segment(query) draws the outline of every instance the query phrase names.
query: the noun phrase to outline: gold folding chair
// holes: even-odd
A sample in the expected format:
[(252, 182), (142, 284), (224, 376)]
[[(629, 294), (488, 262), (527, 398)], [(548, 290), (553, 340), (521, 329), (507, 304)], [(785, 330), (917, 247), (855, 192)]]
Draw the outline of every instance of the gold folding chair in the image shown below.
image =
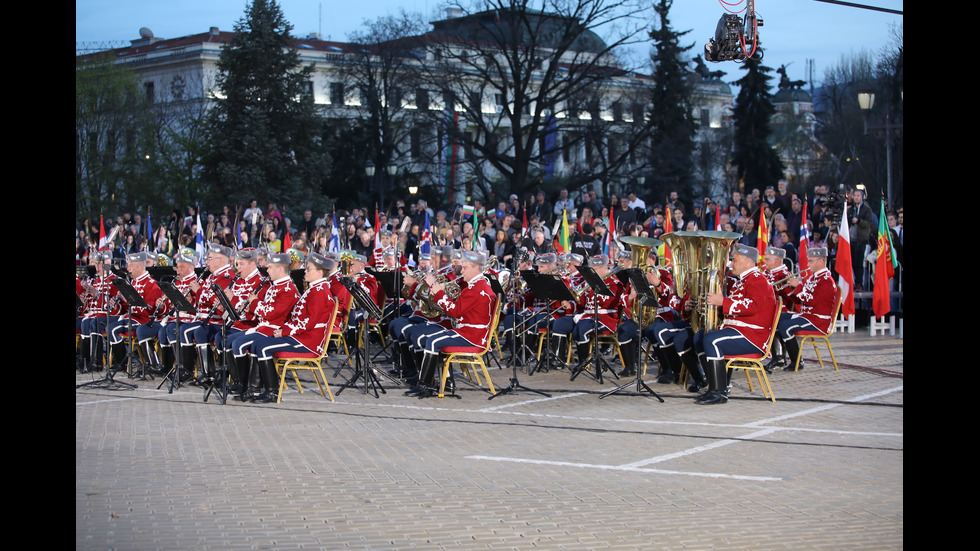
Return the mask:
[(828, 333), (824, 334), (818, 331), (803, 330), (797, 331), (796, 336), (802, 337), (799, 348), (799, 352), (795, 358), (794, 371), (798, 371), (800, 361), (803, 347), (806, 342), (811, 342), (821, 368), (823, 368), (824, 364), (817, 345), (819, 341), (826, 345), (834, 365), (835, 371), (839, 371), (838, 365), (830, 342), (830, 337), (834, 332), (836, 328), (836, 321), (839, 315), (842, 303), (842, 290), (837, 285), (837, 299), (832, 322)]
[[(485, 347), (447, 347), (441, 351), (447, 355), (444, 361), (441, 377), (441, 382), (438, 397), (444, 397), (446, 382), (451, 368), (451, 364), (455, 363), (459, 365), (463, 373), (471, 380), (475, 379), (476, 385), (482, 385), (476, 368), (479, 367), (487, 381), (490, 394), (496, 394), (495, 388), (489, 374), (483, 358), (490, 350), (493, 339), (488, 338)], [(491, 322), (491, 336), (496, 332), (502, 306), (502, 301), (498, 300), (494, 315)]]
[[(300, 393), (303, 391), (297, 372), (303, 370), (312, 372), (314, 378), (323, 397), (334, 401), (334, 396), (323, 371), (322, 366), (327, 356), (327, 350), (331, 339), (328, 335), (319, 354), (310, 353), (280, 352), (274, 354), (275, 364), (279, 377), (279, 387), (276, 402), (280, 404), (283, 390), (286, 385), (286, 373), (290, 371)], [(337, 300), (334, 296), (332, 311), (329, 318), (328, 331), (332, 331), (338, 308)]]
[(759, 381), (764, 397), (769, 397), (771, 401), (775, 402), (774, 394), (762, 361), (770, 356), (771, 346), (776, 332), (783, 301), (778, 299), (769, 337), (764, 349), (761, 353), (725, 356), (727, 370), (742, 369), (745, 373), (750, 391), (754, 390), (750, 372), (755, 372)]

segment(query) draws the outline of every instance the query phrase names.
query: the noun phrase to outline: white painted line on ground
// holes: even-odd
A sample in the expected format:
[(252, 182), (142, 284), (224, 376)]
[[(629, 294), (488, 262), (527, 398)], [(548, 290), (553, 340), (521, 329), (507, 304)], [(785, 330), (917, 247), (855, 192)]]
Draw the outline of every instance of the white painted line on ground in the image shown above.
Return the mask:
[(476, 411), (483, 412), (487, 412), (496, 411), (508, 408), (529, 404), (566, 398), (584, 395), (586, 393), (571, 393), (565, 395), (549, 397), (519, 402), (481, 409)]
[(474, 455), (465, 457), (471, 459), (529, 464), (546, 465), (550, 466), (588, 468), (612, 471), (622, 471), (689, 476), (713, 478), (720, 478), (766, 482), (783, 480), (781, 478), (758, 476), (738, 475), (726, 473), (711, 473), (657, 469), (651, 469), (639, 467), (608, 465), (568, 462), (502, 457)]
[(727, 439), (721, 440), (708, 444), (668, 454), (621, 465), (621, 467), (627, 468), (640, 467), (647, 465), (679, 458), (714, 449), (745, 440), (769, 435), (780, 430), (779, 428), (769, 428), (745, 436), (738, 439)]

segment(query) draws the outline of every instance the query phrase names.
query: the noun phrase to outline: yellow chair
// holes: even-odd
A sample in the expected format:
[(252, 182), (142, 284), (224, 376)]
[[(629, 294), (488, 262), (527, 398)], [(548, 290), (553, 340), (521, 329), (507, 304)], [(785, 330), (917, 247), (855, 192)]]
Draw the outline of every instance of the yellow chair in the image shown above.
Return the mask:
[[(296, 372), (303, 370), (312, 372), (314, 379), (317, 383), (322, 396), (334, 402), (334, 396), (323, 371), (322, 365), (327, 355), (327, 351), (330, 340), (328, 335), (319, 354), (309, 353), (282, 352), (274, 354), (275, 364), (279, 378), (279, 387), (276, 402), (280, 404), (283, 390), (286, 385), (286, 373), (290, 371), (300, 393), (304, 392)], [(328, 328), (333, 328), (338, 308), (336, 296), (334, 297), (332, 311), (329, 318)]]
[(821, 368), (823, 368), (824, 364), (818, 350), (817, 341), (823, 342), (826, 346), (830, 354), (835, 370), (839, 371), (835, 356), (831, 346), (829, 337), (833, 334), (836, 328), (836, 321), (839, 315), (842, 303), (842, 291), (838, 285), (836, 293), (837, 297), (833, 318), (828, 334), (824, 334), (818, 331), (804, 330), (798, 331), (795, 336), (802, 337), (799, 348), (799, 352), (795, 358), (794, 371), (798, 371), (800, 361), (803, 347), (806, 342), (811, 342)]
[(771, 346), (775, 336), (782, 306), (782, 300), (778, 299), (769, 337), (762, 353), (725, 356), (727, 370), (744, 369), (750, 391), (754, 390), (750, 372), (755, 372), (759, 381), (764, 397), (769, 397), (771, 401), (775, 402), (774, 394), (762, 361), (770, 356)]
[[(440, 387), (438, 397), (444, 397), (446, 384), (451, 368), (451, 364), (455, 363), (459, 365), (463, 373), (471, 380), (475, 380), (476, 384), (481, 385), (479, 374), (475, 367), (479, 367), (487, 381), (490, 394), (496, 394), (495, 388), (489, 374), (483, 358), (489, 351), (493, 340), (488, 337), (485, 347), (446, 347), (441, 351), (447, 355), (443, 365)], [(496, 331), (502, 306), (502, 301), (498, 300), (490, 327), (492, 336)]]

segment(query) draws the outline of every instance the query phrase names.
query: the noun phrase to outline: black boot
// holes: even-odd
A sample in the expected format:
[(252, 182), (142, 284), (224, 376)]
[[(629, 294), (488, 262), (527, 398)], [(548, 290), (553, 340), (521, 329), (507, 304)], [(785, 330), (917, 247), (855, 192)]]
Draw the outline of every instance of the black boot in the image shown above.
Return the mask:
[(174, 356), (173, 347), (166, 345), (162, 345), (161, 348), (160, 369), (162, 374), (167, 374), (174, 365)]
[(656, 382), (662, 384), (675, 384), (679, 379), (682, 360), (673, 347), (665, 348), (659, 346), (655, 348), (660, 359), (661, 372)]
[(244, 381), (244, 369), (248, 369), (243, 365), (247, 360), (247, 355), (240, 358), (236, 358), (231, 350), (226, 350), (224, 354), (224, 360), (231, 378), (232, 383), (229, 389), (229, 394), (241, 394), (245, 388)]
[(252, 401), (256, 395), (260, 393), (261, 379), (260, 369), (258, 363), (257, 357), (253, 355), (249, 355), (239, 359), (243, 364), (243, 371), (247, 371), (247, 386), (241, 396), (241, 401)]
[(139, 348), (143, 356), (146, 360), (146, 369), (152, 373), (158, 374), (161, 372), (160, 361), (157, 355), (155, 347), (152, 338), (139, 343)]
[(124, 342), (120, 342), (118, 343), (110, 344), (111, 360), (111, 370), (117, 371), (125, 370), (126, 346)]
[[(262, 393), (255, 397), (253, 401), (257, 403), (268, 403), (276, 400), (278, 392), (278, 378), (274, 363), (274, 359), (271, 358), (266, 360), (258, 360), (257, 370), (259, 373), (263, 390)], [(277, 389), (274, 392), (273, 388)]]
[(91, 342), (90, 344), (91, 337), (82, 337), (80, 341), (81, 357), (81, 363), (77, 370), (82, 373), (87, 373), (89, 370), (89, 366), (91, 363)]
[(213, 381), (215, 370), (214, 362), (208, 346), (196, 346), (197, 353), (199, 364), (199, 374), (198, 381), (200, 385), (206, 385)]
[(91, 364), (89, 368), (90, 371), (103, 371), (105, 359), (104, 356), (104, 337), (100, 334), (96, 334), (91, 337), (91, 350), (90, 354), (91, 358)]
[(404, 343), (399, 343), (399, 350), (401, 351), (402, 363), (402, 375), (405, 379), (406, 383), (413, 386), (418, 383), (418, 363), (417, 365), (415, 355), (407, 342)]
[[(786, 350), (789, 354), (789, 361), (784, 369), (786, 371), (793, 371), (796, 367), (796, 360), (798, 356), (800, 356), (800, 350), (799, 343), (795, 337), (791, 337), (784, 341), (784, 343)], [(799, 362), (798, 370), (804, 370), (804, 363), (801, 356)]]
[(767, 373), (772, 374), (774, 368), (787, 365), (786, 364), (783, 358), (783, 346), (781, 338), (775, 334), (770, 351), (771, 358), (764, 368)]
[(576, 343), (576, 350), (577, 360), (580, 365), (582, 361), (588, 358), (589, 354), (590, 347), (590, 343), (588, 341), (584, 343)]
[(432, 396), (437, 390), (434, 385), (436, 370), (440, 354), (424, 353), (422, 359), (419, 370), (419, 379), (416, 387), (406, 393), (406, 395), (418, 395), (419, 397)]
[(689, 378), (688, 392), (696, 393), (708, 386), (708, 382), (697, 355), (693, 349), (688, 349), (679, 355), (683, 364), (687, 369)]
[(624, 345), (620, 344), (620, 352), (621, 352), (624, 365), (624, 369), (619, 374), (620, 377), (630, 377), (636, 375), (636, 357), (637, 359), (636, 343), (631, 342)]
[(552, 335), (550, 346), (553, 353), (560, 361), (558, 368), (560, 368), (565, 365), (567, 354), (567, 338), (563, 335)]
[(709, 360), (706, 372), (708, 373), (709, 391), (697, 399), (695, 403), (703, 405), (710, 405), (727, 403), (729, 394), (728, 375), (726, 367), (726, 362), (723, 358), (719, 360)]
[(189, 380), (194, 372), (198, 354), (195, 346), (192, 345), (188, 346), (180, 346), (182, 372), (180, 375), (181, 382)]

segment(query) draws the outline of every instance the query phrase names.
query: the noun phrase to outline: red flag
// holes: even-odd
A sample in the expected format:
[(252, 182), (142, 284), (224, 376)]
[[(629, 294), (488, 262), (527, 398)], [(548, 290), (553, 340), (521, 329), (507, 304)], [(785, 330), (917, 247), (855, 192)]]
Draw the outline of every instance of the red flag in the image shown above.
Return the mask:
[(765, 252), (768, 246), (768, 242), (769, 234), (767, 226), (767, 222), (765, 216), (765, 210), (763, 207), (760, 211), (760, 219), (758, 228), (757, 243), (757, 248), (760, 253), (758, 259), (758, 265), (763, 266), (764, 264)]
[(722, 231), (722, 224), (720, 218), (720, 205), (716, 205), (715, 222), (715, 230), (718, 231)]
[[(666, 207), (666, 212), (664, 226), (664, 233), (672, 233), (673, 231), (672, 219), (669, 204)], [(666, 264), (672, 264), (672, 259), (669, 247), (664, 244), (664, 256)]]
[(848, 218), (846, 205), (845, 205), (840, 227), (839, 232), (839, 240), (837, 249), (835, 269), (838, 274), (838, 283), (842, 292), (842, 297), (841, 314), (845, 316), (851, 316), (855, 314), (854, 293), (854, 277), (851, 259), (851, 248), (849, 238)]
[(291, 248), (292, 246), (291, 242), (290, 233), (287, 231), (284, 236), (282, 247), (282, 250), (285, 251)]
[(879, 219), (880, 220), (878, 233), (876, 266), (873, 296), (873, 309), (876, 317), (883, 317), (890, 312), (890, 281), (894, 274), (890, 236), (890, 231), (886, 222), (886, 214), (884, 198), (882, 204)]
[(523, 215), (522, 230), (522, 239), (526, 239), (528, 236), (528, 225), (526, 212), (526, 208), (522, 210)]
[(609, 220), (608, 237), (606, 247), (606, 255), (612, 255), (613, 251), (613, 243), (615, 239), (615, 231), (616, 231), (614, 214), (615, 206), (614, 204), (610, 209), (609, 214)]

